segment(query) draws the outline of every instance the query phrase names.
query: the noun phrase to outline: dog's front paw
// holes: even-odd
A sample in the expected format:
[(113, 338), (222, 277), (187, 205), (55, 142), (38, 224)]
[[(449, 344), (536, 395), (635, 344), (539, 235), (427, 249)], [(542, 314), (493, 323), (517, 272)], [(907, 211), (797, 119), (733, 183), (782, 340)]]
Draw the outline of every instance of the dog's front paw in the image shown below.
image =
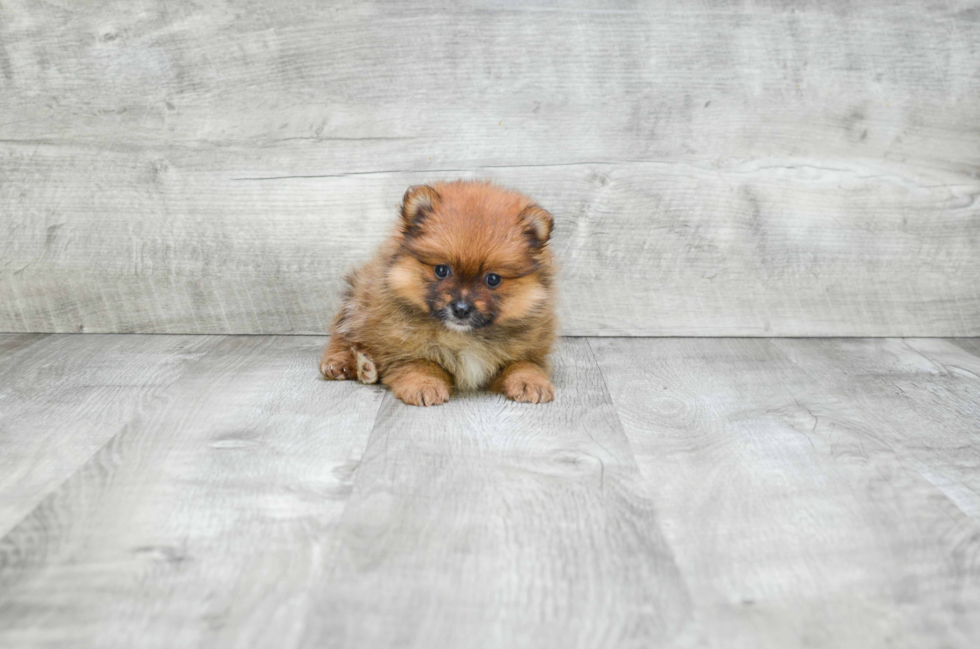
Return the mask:
[(392, 386), (392, 391), (395, 396), (407, 404), (417, 406), (423, 406), (442, 405), (450, 399), (450, 386), (444, 382), (436, 378), (424, 376), (416, 378), (405, 379)]
[(324, 378), (331, 380), (347, 380), (357, 378), (358, 375), (355, 355), (349, 350), (344, 350), (326, 353), (321, 360), (319, 369)]
[(516, 380), (510, 381), (505, 384), (504, 391), (505, 396), (510, 399), (518, 402), (529, 403), (544, 403), (551, 402), (554, 397), (554, 388), (550, 381), (545, 379), (535, 378), (530, 380)]
[(509, 399), (524, 403), (544, 403), (551, 402), (554, 398), (555, 390), (550, 380), (539, 367), (528, 364), (522, 367), (514, 367), (504, 373), (496, 388)]

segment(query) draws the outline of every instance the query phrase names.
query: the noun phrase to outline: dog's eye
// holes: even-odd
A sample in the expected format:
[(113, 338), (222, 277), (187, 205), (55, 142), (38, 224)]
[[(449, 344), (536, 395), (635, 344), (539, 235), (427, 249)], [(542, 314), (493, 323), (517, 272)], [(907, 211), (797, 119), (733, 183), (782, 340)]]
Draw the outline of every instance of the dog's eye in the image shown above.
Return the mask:
[(434, 270), (436, 277), (440, 279), (444, 279), (448, 277), (451, 273), (451, 268), (447, 265), (442, 264), (435, 266)]
[(488, 273), (485, 277), (485, 282), (488, 287), (495, 288), (501, 284), (502, 278), (498, 275), (494, 273)]

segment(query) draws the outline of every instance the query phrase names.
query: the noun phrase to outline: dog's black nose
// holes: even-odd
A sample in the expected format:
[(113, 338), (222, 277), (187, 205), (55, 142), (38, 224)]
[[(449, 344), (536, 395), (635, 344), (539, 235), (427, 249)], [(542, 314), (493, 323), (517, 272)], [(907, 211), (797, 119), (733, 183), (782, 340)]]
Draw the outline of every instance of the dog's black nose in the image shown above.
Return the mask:
[(463, 301), (458, 301), (451, 304), (451, 310), (454, 316), (459, 319), (465, 319), (471, 314), (473, 307), (470, 303)]

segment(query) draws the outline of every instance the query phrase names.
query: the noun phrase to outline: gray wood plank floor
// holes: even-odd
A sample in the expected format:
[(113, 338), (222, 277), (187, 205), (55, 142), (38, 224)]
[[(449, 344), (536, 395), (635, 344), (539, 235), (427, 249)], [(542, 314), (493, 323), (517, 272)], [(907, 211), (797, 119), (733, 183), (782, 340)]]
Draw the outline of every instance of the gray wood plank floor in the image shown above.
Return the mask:
[(555, 357), (556, 402), (535, 408), (490, 395), (464, 395), (437, 409), (407, 408), (379, 387), (319, 381), (315, 367), (322, 337), (0, 335), (0, 647), (796, 647), (976, 647), (980, 638), (980, 346), (976, 339), (564, 339)]

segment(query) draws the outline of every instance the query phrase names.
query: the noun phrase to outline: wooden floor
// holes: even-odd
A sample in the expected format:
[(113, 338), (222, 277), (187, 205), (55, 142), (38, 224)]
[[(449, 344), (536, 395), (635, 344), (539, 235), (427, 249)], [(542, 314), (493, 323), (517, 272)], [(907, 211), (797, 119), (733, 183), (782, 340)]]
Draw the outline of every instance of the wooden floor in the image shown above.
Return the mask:
[(0, 646), (5, 647), (681, 647), (980, 647), (980, 339), (564, 339), (555, 357), (557, 400), (548, 406), (517, 405), (489, 395), (463, 396), (438, 409), (407, 408), (380, 387), (320, 381), (316, 373), (320, 337), (75, 335), (0, 335)]

